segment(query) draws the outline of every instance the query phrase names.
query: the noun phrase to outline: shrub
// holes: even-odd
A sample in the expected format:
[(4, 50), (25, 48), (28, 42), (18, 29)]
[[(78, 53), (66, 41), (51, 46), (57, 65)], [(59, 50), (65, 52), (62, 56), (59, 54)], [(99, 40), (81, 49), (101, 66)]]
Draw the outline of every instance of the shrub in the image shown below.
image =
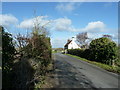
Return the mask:
[(37, 68), (35, 70), (35, 75), (36, 77), (40, 75), (44, 75), (43, 76), (46, 74), (48, 65), (52, 62), (51, 55), (51, 49), (50, 38), (45, 36), (46, 35), (34, 34), (33, 35), (30, 39), (30, 40), (29, 44), (25, 47), (24, 47), (23, 51), (24, 50), (27, 57), (28, 55), (28, 57), (33, 59), (36, 63)]
[(93, 40), (90, 44), (90, 48), (89, 46), (90, 52), (90, 56), (88, 57), (92, 60), (93, 60), (107, 64), (111, 64), (110, 65), (112, 64), (112, 60), (115, 60), (117, 57), (117, 47), (116, 43), (109, 39), (110, 38), (103, 37), (101, 38), (100, 38)]
[(32, 60), (30, 59), (22, 58), (21, 61), (15, 62), (14, 65), (12, 75), (13, 79), (12, 77), (12, 86), (10, 86), (16, 90), (19, 89), (25, 90), (29, 90), (31, 86), (33, 88), (34, 87), (34, 83), (30, 83), (30, 80), (31, 82), (34, 78), (34, 75), (35, 71), (33, 65), (31, 64)]

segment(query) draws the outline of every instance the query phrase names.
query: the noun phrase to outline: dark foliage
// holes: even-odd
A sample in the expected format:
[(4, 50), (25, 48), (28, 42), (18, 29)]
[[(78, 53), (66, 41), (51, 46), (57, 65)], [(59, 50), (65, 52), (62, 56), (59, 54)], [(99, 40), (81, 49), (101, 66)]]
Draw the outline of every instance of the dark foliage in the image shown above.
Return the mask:
[(12, 42), (13, 38), (12, 40), (11, 34), (10, 34), (6, 32), (5, 32), (3, 27), (0, 27), (1, 30), (2, 28), (1, 32), (2, 30), (2, 69), (3, 67), (2, 74), (3, 84), (2, 84), (4, 89), (4, 87), (11, 87), (11, 82), (12, 80), (11, 75), (12, 75), (11, 72), (12, 74), (13, 64), (14, 58), (15, 50), (14, 46)]

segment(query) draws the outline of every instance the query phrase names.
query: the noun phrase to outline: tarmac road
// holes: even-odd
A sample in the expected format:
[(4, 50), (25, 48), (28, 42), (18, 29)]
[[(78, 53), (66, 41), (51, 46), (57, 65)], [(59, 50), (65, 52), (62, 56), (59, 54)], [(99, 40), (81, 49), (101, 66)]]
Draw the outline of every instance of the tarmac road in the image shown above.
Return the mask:
[(94, 65), (88, 63), (84, 61), (79, 60), (70, 56), (64, 55), (65, 54), (56, 53), (54, 54), (53, 55), (55, 62), (55, 76), (54, 74), (55, 80), (56, 86), (54, 87), (61, 88), (93, 88), (91, 89), (100, 88), (118, 88), (118, 75), (107, 71)]

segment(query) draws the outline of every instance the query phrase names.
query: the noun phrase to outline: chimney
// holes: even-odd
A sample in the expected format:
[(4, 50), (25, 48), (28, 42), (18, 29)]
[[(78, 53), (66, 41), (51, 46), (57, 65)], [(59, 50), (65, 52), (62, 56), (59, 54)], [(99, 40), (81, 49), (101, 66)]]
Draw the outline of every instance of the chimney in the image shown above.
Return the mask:
[(76, 38), (72, 37), (72, 41), (74, 41), (74, 39)]

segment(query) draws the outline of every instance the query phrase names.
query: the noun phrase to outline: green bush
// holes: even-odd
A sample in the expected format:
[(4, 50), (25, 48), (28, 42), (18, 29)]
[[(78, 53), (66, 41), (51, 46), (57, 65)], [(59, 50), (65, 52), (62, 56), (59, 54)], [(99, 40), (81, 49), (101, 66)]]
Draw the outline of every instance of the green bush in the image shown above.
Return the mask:
[(117, 57), (117, 47), (116, 43), (109, 39), (109, 38), (101, 37), (103, 38), (99, 38), (94, 40), (90, 43), (90, 47), (89, 48), (91, 53), (90, 53), (89, 57), (92, 61), (93, 60), (107, 64), (112, 65), (112, 60), (115, 60)]

